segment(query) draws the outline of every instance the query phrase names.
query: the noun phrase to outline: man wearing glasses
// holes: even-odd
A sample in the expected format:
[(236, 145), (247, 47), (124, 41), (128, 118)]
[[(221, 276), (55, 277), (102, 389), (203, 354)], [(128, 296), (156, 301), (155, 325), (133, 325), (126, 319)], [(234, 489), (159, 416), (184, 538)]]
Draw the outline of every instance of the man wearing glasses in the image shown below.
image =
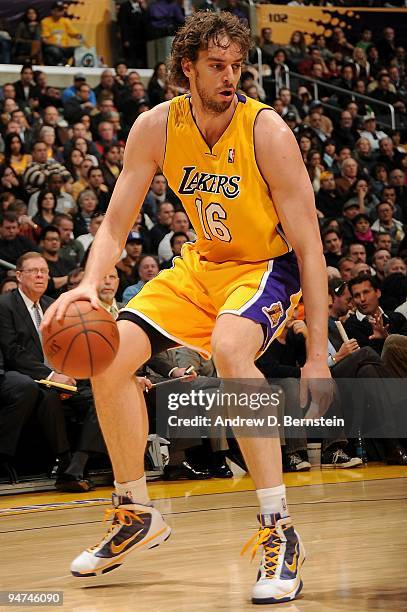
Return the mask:
[[(55, 382), (76, 386), (76, 380), (53, 371), (47, 363), (43, 353), (40, 326), (44, 313), (54, 300), (44, 294), (48, 287), (49, 271), (47, 260), (37, 252), (27, 252), (19, 258), (16, 265), (18, 288), (10, 293), (0, 297), (0, 348), (4, 355), (5, 369), (15, 371), (26, 375), (35, 380), (48, 379)], [(58, 469), (56, 485), (59, 490), (85, 492), (91, 488), (91, 483), (84, 478), (84, 469), (90, 453), (105, 453), (105, 447), (98, 425), (89, 384), (81, 380), (77, 393), (62, 402), (58, 391), (40, 386), (39, 412), (46, 415), (42, 422), (44, 435), (52, 452), (58, 457)], [(71, 457), (65, 426), (64, 412), (67, 408), (75, 413), (81, 422), (76, 451)]]

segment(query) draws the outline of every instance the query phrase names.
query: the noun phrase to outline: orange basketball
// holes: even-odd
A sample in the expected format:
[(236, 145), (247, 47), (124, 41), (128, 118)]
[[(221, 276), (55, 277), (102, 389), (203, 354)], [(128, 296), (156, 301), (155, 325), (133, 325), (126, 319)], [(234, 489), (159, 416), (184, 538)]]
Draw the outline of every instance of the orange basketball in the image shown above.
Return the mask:
[(115, 321), (109, 313), (102, 308), (95, 310), (88, 301), (76, 301), (69, 305), (62, 324), (58, 323), (54, 317), (50, 325), (42, 334), (43, 346), (44, 353), (51, 367), (56, 371), (77, 379), (87, 379), (104, 371), (114, 359), (119, 346), (119, 332)]

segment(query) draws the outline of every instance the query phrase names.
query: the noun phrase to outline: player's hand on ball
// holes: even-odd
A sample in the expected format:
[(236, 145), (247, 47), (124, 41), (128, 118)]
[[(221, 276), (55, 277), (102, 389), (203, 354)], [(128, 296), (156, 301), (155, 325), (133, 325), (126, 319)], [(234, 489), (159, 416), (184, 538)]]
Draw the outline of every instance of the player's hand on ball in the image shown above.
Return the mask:
[(67, 309), (70, 304), (79, 300), (84, 300), (89, 301), (94, 309), (100, 309), (101, 307), (99, 303), (96, 285), (91, 284), (81, 283), (78, 287), (62, 294), (45, 312), (41, 325), (41, 332), (49, 326), (54, 317), (60, 323), (62, 323)]

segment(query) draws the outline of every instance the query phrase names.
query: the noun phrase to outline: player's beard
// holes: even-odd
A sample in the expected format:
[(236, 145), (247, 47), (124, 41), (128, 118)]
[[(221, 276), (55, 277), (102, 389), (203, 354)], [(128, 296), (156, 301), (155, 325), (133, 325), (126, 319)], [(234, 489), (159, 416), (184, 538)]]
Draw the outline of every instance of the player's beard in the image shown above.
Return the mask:
[(234, 96), (231, 96), (230, 99), (223, 102), (218, 102), (209, 96), (207, 92), (200, 84), (199, 76), (197, 73), (195, 85), (202, 104), (203, 108), (207, 113), (215, 115), (219, 115), (225, 112), (230, 106), (234, 100)]

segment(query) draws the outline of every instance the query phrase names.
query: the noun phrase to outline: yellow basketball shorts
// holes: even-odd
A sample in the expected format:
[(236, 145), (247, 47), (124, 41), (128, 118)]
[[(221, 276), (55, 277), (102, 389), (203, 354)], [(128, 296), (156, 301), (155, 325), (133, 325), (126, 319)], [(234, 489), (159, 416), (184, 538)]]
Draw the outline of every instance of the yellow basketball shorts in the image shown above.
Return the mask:
[(131, 319), (131, 313), (142, 319), (175, 343), (193, 348), (207, 358), (211, 356), (211, 337), (217, 318), (224, 313), (230, 313), (248, 318), (261, 324), (264, 330), (264, 343), (260, 352), (264, 352), (272, 340), (281, 333), (285, 323), (298, 303), (301, 296), (299, 272), (296, 258), (293, 252), (265, 262), (253, 263), (230, 262), (216, 263), (202, 259), (190, 243), (183, 245), (182, 256), (174, 259), (173, 267), (162, 271), (144, 286), (140, 292), (130, 300), (120, 312), (119, 318)]

